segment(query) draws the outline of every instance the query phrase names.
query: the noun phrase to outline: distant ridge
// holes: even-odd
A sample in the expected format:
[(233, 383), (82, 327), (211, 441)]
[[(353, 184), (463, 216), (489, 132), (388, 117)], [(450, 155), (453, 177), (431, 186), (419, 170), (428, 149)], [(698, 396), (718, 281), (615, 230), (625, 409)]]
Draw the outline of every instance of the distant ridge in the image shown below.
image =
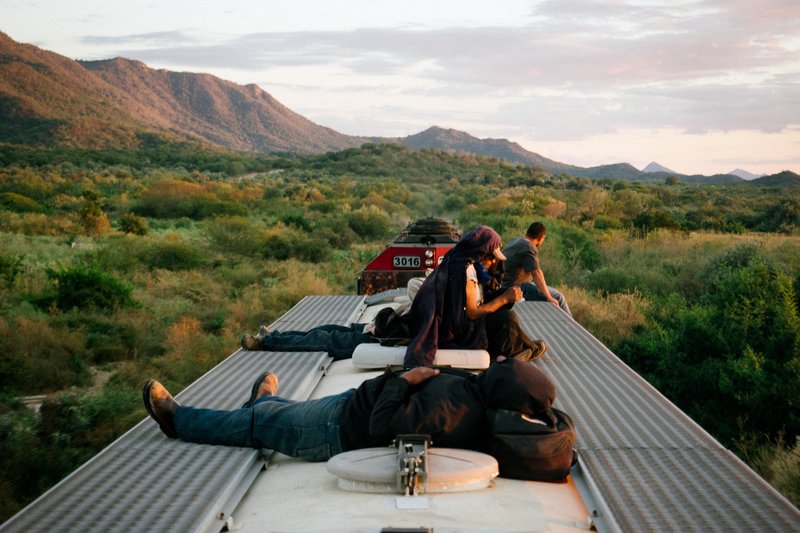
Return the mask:
[(759, 177), (751, 181), (752, 184), (763, 186), (788, 186), (798, 188), (800, 188), (800, 175), (791, 171), (786, 170), (776, 174), (767, 176)]
[(420, 133), (397, 139), (401, 143), (412, 148), (420, 149), (425, 148), (436, 148), (441, 150), (468, 153), (501, 159), (514, 163), (526, 165), (552, 172), (567, 172), (578, 167), (554, 161), (533, 152), (527, 151), (517, 143), (504, 139), (480, 139), (461, 131), (433, 126)]
[[(315, 123), (287, 108), (255, 84), (243, 86), (210, 75), (153, 69), (141, 62), (120, 58), (96, 61), (74, 61), (59, 54), (16, 42), (0, 31), (0, 142), (46, 147), (67, 146), (89, 148), (150, 146), (153, 140), (200, 143), (204, 149), (228, 149), (266, 153), (295, 153), (316, 154), (361, 146), (365, 142), (399, 143), (415, 149), (435, 149), (495, 158), (544, 170), (553, 174), (565, 173), (583, 178), (635, 181), (662, 181), (672, 176), (689, 183), (732, 183), (743, 181), (738, 169), (732, 173), (712, 176), (688, 176), (677, 174), (654, 162), (641, 171), (626, 162), (586, 168), (551, 160), (506, 139), (478, 138), (461, 131), (434, 126), (416, 134), (401, 138), (361, 137), (346, 135)], [(771, 181), (760, 178), (751, 181), (764, 184), (785, 182), (794, 184), (793, 172), (787, 177), (782, 173)]]

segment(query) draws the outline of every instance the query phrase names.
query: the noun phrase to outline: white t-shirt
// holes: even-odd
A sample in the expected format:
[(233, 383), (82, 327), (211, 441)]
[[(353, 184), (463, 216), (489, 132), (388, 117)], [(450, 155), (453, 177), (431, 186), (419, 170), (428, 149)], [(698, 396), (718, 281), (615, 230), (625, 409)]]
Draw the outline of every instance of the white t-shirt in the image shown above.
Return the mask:
[(466, 270), (466, 276), (467, 282), (474, 281), (477, 287), (476, 295), (477, 299), (476, 305), (481, 305), (483, 296), (483, 292), (482, 287), (478, 281), (477, 274), (474, 265), (470, 264)]

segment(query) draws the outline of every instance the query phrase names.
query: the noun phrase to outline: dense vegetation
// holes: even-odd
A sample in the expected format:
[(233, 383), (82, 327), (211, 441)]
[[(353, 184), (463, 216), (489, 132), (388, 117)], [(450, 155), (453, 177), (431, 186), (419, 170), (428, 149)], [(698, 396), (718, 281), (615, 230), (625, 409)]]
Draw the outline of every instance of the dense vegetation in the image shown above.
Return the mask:
[[(354, 292), (356, 272), (410, 221), (427, 214), (448, 218), (464, 230), (478, 223), (490, 224), (507, 240), (522, 233), (532, 220), (543, 219), (550, 230), (541, 255), (549, 283), (564, 290), (576, 319), (726, 445), (731, 447), (795, 503), (800, 502), (800, 315), (800, 207), (792, 185), (762, 187), (751, 184), (700, 186), (676, 182), (645, 184), (577, 179), (490, 159), (375, 144), (320, 156), (274, 157), (192, 151), (187, 145), (134, 151), (42, 150), (0, 145), (0, 337), (4, 348), (0, 356), (0, 519), (5, 519), (146, 415), (139, 401), (143, 380), (156, 376), (177, 392), (237, 348), (239, 334), (274, 320), (304, 295)], [(23, 396), (45, 395), (39, 414), (23, 406)]]

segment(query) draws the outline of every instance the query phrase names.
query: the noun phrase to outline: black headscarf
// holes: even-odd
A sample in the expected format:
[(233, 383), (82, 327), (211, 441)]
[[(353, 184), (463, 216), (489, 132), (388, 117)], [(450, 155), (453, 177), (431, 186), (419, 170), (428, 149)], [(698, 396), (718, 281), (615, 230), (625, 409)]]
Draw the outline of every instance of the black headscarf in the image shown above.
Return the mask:
[(414, 299), (410, 312), (410, 330), (412, 338), (406, 352), (404, 364), (407, 368), (419, 366), (430, 366), (434, 359), (437, 348), (452, 348), (485, 349), (488, 344), (484, 322), (482, 318), (471, 320), (466, 316), (466, 270), (468, 265), (479, 262), (485, 256), (501, 246), (501, 237), (489, 226), (478, 226), (465, 234), (461, 239), (444, 257), (441, 263), (425, 281)]

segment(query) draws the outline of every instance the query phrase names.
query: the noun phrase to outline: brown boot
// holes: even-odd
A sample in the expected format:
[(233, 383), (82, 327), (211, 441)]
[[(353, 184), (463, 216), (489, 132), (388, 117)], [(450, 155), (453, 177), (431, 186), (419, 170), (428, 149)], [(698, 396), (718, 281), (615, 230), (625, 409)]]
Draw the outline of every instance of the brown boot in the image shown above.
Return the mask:
[(278, 377), (272, 372), (267, 371), (260, 375), (256, 380), (252, 387), (250, 397), (245, 406), (249, 405), (256, 401), (257, 399), (267, 395), (276, 397), (278, 389)]
[(179, 438), (175, 428), (174, 419), (175, 414), (179, 405), (160, 382), (153, 380), (149, 380), (145, 385), (143, 391), (143, 398), (145, 407), (148, 413), (158, 424), (161, 430), (170, 438)]
[(260, 350), (262, 337), (258, 335), (243, 334), (241, 338), (241, 344), (242, 348), (249, 351)]
[(529, 361), (534, 361), (541, 357), (546, 351), (548, 347), (544, 340), (534, 340), (531, 348), (532, 354)]

